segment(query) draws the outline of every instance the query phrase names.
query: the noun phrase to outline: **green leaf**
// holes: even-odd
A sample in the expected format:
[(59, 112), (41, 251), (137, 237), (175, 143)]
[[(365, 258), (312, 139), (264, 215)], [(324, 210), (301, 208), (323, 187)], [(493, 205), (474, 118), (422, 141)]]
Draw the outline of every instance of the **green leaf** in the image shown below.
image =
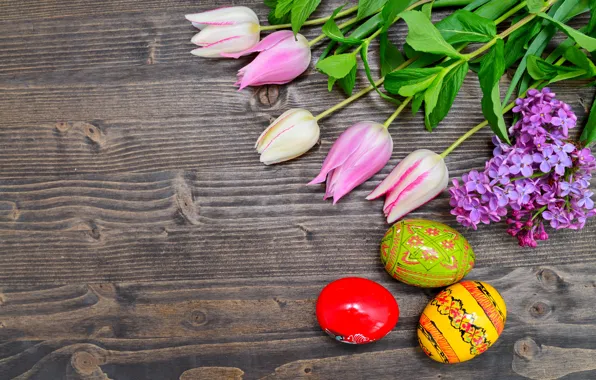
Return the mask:
[(527, 6), (530, 13), (534, 13), (535, 14), (540, 12), (545, 5), (545, 1), (543, 0), (527, 0)]
[(596, 51), (596, 38), (591, 37), (584, 34), (579, 31), (574, 29), (555, 19), (551, 17), (544, 13), (540, 13), (537, 15), (551, 22), (558, 28), (566, 34), (571, 38), (578, 44), (583, 48), (590, 52)]
[(596, 98), (592, 105), (587, 122), (584, 128), (580, 137), (580, 141), (586, 145), (586, 146), (596, 141)]
[(496, 34), (496, 27), (493, 21), (465, 10), (458, 10), (439, 22), (435, 26), (440, 32), (445, 41), (451, 44), (462, 42), (487, 42), (493, 39)]
[(380, 49), (379, 53), (380, 59), (381, 76), (383, 77), (396, 68), (404, 62), (404, 58), (398, 48), (389, 41), (388, 38), (387, 33), (381, 33), (379, 45)]
[(581, 69), (576, 69), (578, 70), (568, 72), (564, 72), (556, 76), (550, 80), (549, 80), (548, 84), (554, 83), (560, 81), (572, 79), (583, 79), (589, 77), (590, 77), (586, 72), (585, 70)]
[(482, 17), (489, 18), (487, 19), (495, 20), (506, 12), (510, 10), (514, 6), (519, 4), (519, 0), (492, 0), (478, 8), (474, 13)]
[(434, 0), (429, 3), (424, 4), (421, 8), (421, 12), (429, 19), (427, 20), (432, 20), (432, 8), (434, 1)]
[[(528, 73), (536, 80), (550, 80), (554, 78), (560, 74), (574, 72), (578, 71), (577, 67), (556, 66), (547, 62), (539, 57), (535, 56), (530, 56), (527, 61)], [(582, 70), (584, 75), (586, 72)]]
[(317, 63), (316, 68), (329, 76), (336, 78), (342, 78), (349, 74), (352, 69), (357, 63), (355, 55), (351, 53), (347, 53), (349, 54), (332, 55), (322, 60)]
[(523, 56), (527, 48), (529, 41), (539, 33), (541, 28), (541, 21), (535, 19), (512, 33), (507, 39), (504, 50), (508, 53), (505, 56), (505, 67), (509, 68)]
[(587, 33), (592, 36), (592, 32), (596, 29), (596, 4), (593, 0), (591, 3), (590, 12), (590, 20), (587, 26)]
[[(365, 38), (369, 36), (375, 32), (381, 27), (382, 23), (382, 16), (380, 12), (371, 17), (362, 24), (355, 29), (348, 37), (356, 39), (361, 39)], [(342, 45), (337, 49), (336, 54), (340, 54), (346, 51), (351, 48), (351, 45)]]
[(465, 7), (462, 9), (469, 11), (473, 11), (486, 3), (490, 1), (491, 0), (475, 0), (473, 1)]
[(504, 49), (504, 44), (502, 39), (498, 39), (496, 43), (483, 60), (478, 74), (480, 85), (483, 95), (481, 103), (483, 113), (490, 125), (494, 133), (503, 141), (509, 142), (506, 125), (503, 117), (501, 101), (500, 100), (499, 81), (505, 70)]
[(396, 18), (398, 14), (405, 10), (408, 6), (410, 2), (409, 0), (391, 0), (386, 3), (382, 10), (381, 14), (383, 22), (383, 26), (381, 32), (381, 33), (385, 33), (393, 23)]
[(424, 93), (422, 92), (415, 95), (412, 101), (411, 107), (412, 109), (412, 114), (414, 115), (418, 112), (421, 107), (424, 100)]
[(402, 13), (402, 18), (406, 21), (409, 30), (406, 42), (417, 51), (438, 54), (443, 54), (452, 57), (462, 58), (462, 55), (453, 48), (449, 43), (444, 40), (439, 31), (426, 17), (425, 15), (418, 11), (410, 11)]
[(396, 104), (402, 104), (399, 100), (391, 97), (379, 90), (372, 76), (368, 60), (368, 55), (369, 41), (364, 43), (360, 52), (362, 61), (364, 66), (367, 78), (377, 93), (384, 99)]
[(294, 0), (291, 12), (291, 19), (292, 29), (295, 35), (299, 32), (301, 28), (304, 23), (316, 9), (319, 5), (321, 0)]
[(331, 92), (335, 83), (336, 83), (337, 79), (333, 77), (329, 76), (328, 77), (328, 92)]
[(427, 89), (434, 82), (438, 75), (443, 69), (442, 67), (430, 67), (428, 68), (422, 68), (412, 69), (408, 68), (396, 71), (389, 74), (385, 77), (384, 87), (389, 93), (396, 94), (403, 96), (412, 96)]
[(293, 0), (278, 0), (275, 7), (275, 17), (279, 19), (286, 15), (287, 14), (292, 10)]
[(357, 19), (359, 20), (371, 15), (382, 8), (388, 0), (359, 0), (358, 3)]
[(571, 62), (577, 66), (583, 69), (592, 76), (596, 76), (596, 66), (581, 50), (574, 46), (571, 46), (565, 51), (564, 56), (567, 60)]
[(451, 70), (445, 77), (439, 92), (437, 105), (428, 116), (425, 116), (425, 123), (428, 129), (433, 130), (441, 122), (448, 113), (462, 85), (468, 70), (468, 63), (464, 61), (464, 63)]
[(429, 120), (430, 114), (435, 110), (439, 98), (440, 90), (442, 86), (444, 78), (448, 72), (446, 69), (441, 69), (441, 70), (432, 83), (426, 90), (424, 93), (425, 119), (425, 125), (428, 130), (432, 131)]
[(357, 65), (354, 65), (349, 73), (344, 77), (337, 80), (337, 82), (340, 87), (344, 92), (346, 95), (351, 96), (355, 85), (356, 79), (357, 69)]
[(334, 11), (330, 17), (322, 27), (322, 32), (328, 37), (334, 41), (347, 44), (358, 44), (362, 43), (362, 40), (353, 38), (346, 38), (342, 32), (337, 25), (334, 19), (344, 6), (342, 5), (334, 10)]
[[(518, 94), (526, 90), (529, 82), (529, 76), (523, 76), (526, 74), (527, 62), (527, 57), (534, 55), (541, 55), (548, 43), (555, 34), (556, 30), (553, 25), (548, 25), (541, 30), (528, 48), (526, 53), (520, 62), (512, 79), (504, 100), (503, 103), (507, 103), (521, 80), (524, 78), (518, 89)], [(565, 22), (572, 13), (580, 0), (563, 0), (555, 3), (548, 13), (552, 14), (554, 19)]]

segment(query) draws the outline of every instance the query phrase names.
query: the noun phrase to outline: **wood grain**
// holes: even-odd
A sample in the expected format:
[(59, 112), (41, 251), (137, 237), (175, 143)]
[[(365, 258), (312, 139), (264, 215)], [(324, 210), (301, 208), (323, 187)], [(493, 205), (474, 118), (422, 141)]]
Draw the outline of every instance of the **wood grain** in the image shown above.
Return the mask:
[[(387, 227), (379, 203), (363, 200), (400, 159), (416, 147), (440, 151), (483, 118), (480, 108), (481, 93), (475, 75), (469, 74), (449, 116), (431, 136), (424, 130), (422, 116), (405, 113), (393, 124), (394, 154), (387, 167), (334, 206), (322, 200), (323, 186), (305, 186), (316, 174), (332, 143), (346, 126), (367, 119), (381, 122), (394, 110), (373, 93), (321, 122), (321, 141), (313, 150), (295, 162), (269, 167), (259, 164), (253, 142), (272, 119), (291, 107), (305, 107), (315, 114), (346, 98), (337, 90), (326, 92), (326, 78), (312, 67), (292, 84), (237, 91), (233, 86), (236, 71), (251, 60), (206, 60), (189, 55), (194, 30), (184, 19), (184, 14), (229, 5), (230, 1), (146, 0), (0, 1), (0, 356), (0, 379), (91, 380), (298, 379), (593, 379), (596, 375), (595, 285), (596, 253), (593, 243), (596, 223), (591, 220), (583, 231), (557, 231), (536, 250), (520, 249), (502, 225), (482, 226), (475, 232), (460, 228), (449, 213), (448, 198), (445, 193), (411, 215), (447, 223), (464, 233), (477, 253), (477, 266), (469, 277), (492, 283), (504, 296), (510, 313), (504, 334), (489, 352), (470, 362), (447, 367), (427, 359), (416, 344), (415, 329), (421, 310), (436, 291), (411, 288), (387, 277), (378, 258), (378, 244)], [(347, 275), (365, 276), (384, 284), (397, 298), (401, 311), (400, 323), (390, 335), (375, 344), (355, 347), (335, 343), (318, 328), (314, 314), (315, 299), (325, 283)], [(482, 166), (491, 153), (490, 130), (478, 133), (447, 158), (452, 177)], [(559, 98), (570, 104), (584, 124), (594, 89), (573, 81), (553, 86)], [(402, 44), (407, 30), (401, 22), (390, 30), (390, 39)], [(242, 1), (264, 18), (268, 10), (257, 0)], [(338, 3), (325, 0), (316, 15), (328, 14)], [(370, 51), (373, 71), (378, 72), (376, 45)], [(571, 22), (574, 27), (588, 22), (586, 14)], [(320, 32), (311, 27), (303, 32), (310, 39)], [(357, 88), (368, 85), (360, 70)], [(312, 54), (317, 58), (324, 45), (317, 45)], [(503, 78), (503, 93), (509, 79)]]
[(398, 300), (401, 313), (397, 328), (381, 341), (363, 347), (340, 344), (327, 337), (318, 327), (314, 315), (315, 299), (324, 285), (342, 274), (318, 276), (249, 280), (200, 280), (154, 283), (104, 283), (92, 285), (71, 285), (23, 290), (19, 287), (3, 288), (0, 312), (0, 336), (6, 343), (0, 346), (0, 378), (25, 379), (76, 379), (288, 379), (303, 378), (334, 379), (338, 378), (415, 379), (553, 379), (558, 378), (589, 379), (596, 375), (594, 337), (596, 333), (592, 306), (596, 297), (596, 289), (591, 268), (583, 264), (544, 266), (511, 269), (497, 268), (474, 269), (469, 278), (486, 280), (499, 290), (507, 303), (508, 317), (503, 335), (488, 352), (469, 362), (451, 366), (443, 365), (427, 359), (417, 345), (415, 331), (420, 313), (428, 301), (437, 291), (414, 288), (392, 280), (388, 275), (379, 272), (368, 277), (386, 286)]

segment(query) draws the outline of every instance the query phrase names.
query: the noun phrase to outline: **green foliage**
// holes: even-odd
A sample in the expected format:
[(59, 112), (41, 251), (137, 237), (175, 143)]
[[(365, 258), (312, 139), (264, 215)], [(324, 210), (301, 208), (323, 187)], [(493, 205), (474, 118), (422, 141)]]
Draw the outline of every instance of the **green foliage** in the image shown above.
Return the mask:
[(372, 76), (368, 59), (368, 53), (369, 43), (365, 41), (360, 52), (362, 61), (364, 66), (367, 78), (378, 94), (384, 99), (393, 103), (398, 104), (402, 104), (399, 100), (391, 97), (384, 93), (379, 90)]
[(322, 27), (322, 32), (328, 37), (332, 40), (342, 43), (349, 44), (358, 44), (362, 43), (362, 39), (350, 38), (346, 38), (343, 33), (339, 28), (336, 23), (334, 19), (344, 6), (342, 5), (334, 10), (331, 16)]
[(494, 38), (496, 34), (496, 27), (493, 21), (465, 10), (458, 10), (453, 13), (436, 24), (436, 27), (440, 32), (445, 41), (451, 44), (463, 42), (487, 42)]
[(329, 76), (337, 79), (342, 78), (349, 74), (353, 67), (357, 65), (356, 58), (354, 54), (349, 53), (347, 54), (331, 55), (322, 60), (317, 63), (316, 68)]
[(559, 21), (551, 17), (544, 13), (540, 13), (539, 16), (551, 22), (558, 28), (566, 34), (571, 38), (578, 44), (583, 48), (590, 52), (596, 51), (596, 38), (591, 37), (586, 35), (579, 31), (574, 29)]
[(530, 56), (527, 61), (528, 73), (536, 80), (545, 80), (551, 83), (563, 80), (575, 78), (586, 75), (587, 71), (577, 67), (558, 66), (547, 62), (544, 60), (536, 56)]
[[(386, 4), (387, 0), (359, 0), (358, 5), (357, 18), (362, 19), (366, 17), (371, 15), (382, 8)], [(391, 0), (394, 1), (396, 0)]]
[(443, 120), (450, 110), (457, 95), (462, 85), (468, 71), (468, 62), (463, 62), (463, 63), (450, 71), (443, 80), (438, 95), (438, 102), (435, 108), (429, 113), (425, 115), (425, 122), (426, 128), (432, 131)]
[(379, 46), (380, 46), (379, 52), (380, 60), (381, 76), (383, 77), (396, 68), (404, 62), (404, 57), (396, 46), (391, 43), (388, 39), (387, 33), (381, 33), (380, 38)]
[(398, 14), (405, 10), (408, 6), (410, 2), (409, 0), (391, 0), (393, 1), (388, 1), (381, 11), (381, 16), (383, 21), (383, 25), (381, 33), (386, 33), (389, 28), (392, 24), (396, 18)]
[(394, 94), (398, 94), (402, 96), (412, 96), (427, 89), (432, 84), (443, 69), (442, 67), (431, 67), (427, 68), (420, 68), (412, 69), (408, 68), (396, 71), (391, 73), (386, 76), (384, 84), (385, 89), (390, 93)]
[(503, 117), (500, 96), (499, 85), (499, 81), (505, 70), (504, 45), (502, 39), (498, 39), (496, 43), (482, 61), (478, 75), (481, 89), (483, 94), (481, 103), (483, 113), (494, 133), (503, 141), (509, 142), (506, 125)]
[(583, 144), (588, 145), (596, 141), (596, 98), (592, 105), (587, 122), (584, 128), (580, 137), (580, 140)]
[(294, 0), (292, 6), (291, 15), (291, 19), (292, 29), (295, 35), (299, 32), (301, 28), (304, 23), (316, 9), (319, 5), (321, 0)]
[(535, 14), (540, 12), (545, 5), (546, 4), (544, 0), (527, 0), (527, 7), (530, 13), (534, 13)]
[(402, 18), (406, 21), (409, 31), (406, 41), (415, 51), (430, 53), (446, 55), (450, 57), (455, 57), (460, 58), (463, 56), (458, 52), (444, 39), (439, 31), (424, 14), (418, 11), (410, 11), (402, 13)]

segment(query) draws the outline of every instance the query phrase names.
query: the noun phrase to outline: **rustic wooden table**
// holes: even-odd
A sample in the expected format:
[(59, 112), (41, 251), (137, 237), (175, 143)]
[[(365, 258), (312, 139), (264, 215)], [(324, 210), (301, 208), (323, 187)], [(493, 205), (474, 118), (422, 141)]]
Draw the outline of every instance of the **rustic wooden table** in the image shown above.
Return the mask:
[[(149, 0), (71, 1), (0, 0), (0, 379), (225, 379), (229, 378), (408, 379), (592, 379), (596, 377), (596, 257), (594, 220), (581, 232), (558, 231), (536, 249), (520, 249), (502, 225), (483, 226), (476, 232), (463, 230), (450, 215), (446, 194), (412, 214), (446, 223), (462, 230), (477, 252), (477, 267), (468, 277), (488, 281), (501, 291), (510, 312), (502, 338), (484, 355), (460, 365), (444, 366), (427, 359), (417, 345), (415, 329), (422, 308), (437, 291), (413, 288), (390, 279), (379, 262), (378, 244), (388, 226), (381, 215), (382, 202), (365, 202), (364, 197), (412, 148), (423, 147), (439, 151), (482, 119), (479, 102), (481, 94), (475, 76), (468, 77), (449, 117), (432, 135), (424, 130), (421, 115), (404, 114), (391, 128), (395, 143), (393, 159), (383, 171), (334, 206), (322, 200), (323, 188), (304, 186), (317, 172), (334, 139), (350, 124), (367, 119), (383, 121), (393, 109), (373, 93), (323, 122), (320, 144), (296, 162), (268, 167), (261, 165), (252, 144), (271, 119), (291, 107), (305, 107), (317, 113), (344, 98), (340, 91), (326, 92), (326, 79), (312, 68), (293, 84), (235, 91), (235, 71), (248, 60), (208, 60), (191, 57), (189, 40), (195, 31), (184, 19), (184, 14), (221, 6), (230, 1)], [(350, 274), (380, 281), (396, 296), (402, 311), (397, 328), (378, 343), (359, 347), (335, 343), (320, 330), (313, 315), (316, 296), (327, 282)], [(447, 158), (452, 177), (482, 166), (491, 153), (490, 130), (479, 133)], [(583, 122), (594, 91), (574, 83), (554, 87), (560, 98), (570, 104)], [(263, 18), (267, 11), (259, 0), (244, 0)], [(390, 38), (403, 42), (405, 26), (393, 27)], [(340, 2), (327, 1), (320, 13), (327, 12)], [(311, 27), (304, 33), (311, 38), (320, 31)], [(357, 86), (367, 85), (362, 74)]]

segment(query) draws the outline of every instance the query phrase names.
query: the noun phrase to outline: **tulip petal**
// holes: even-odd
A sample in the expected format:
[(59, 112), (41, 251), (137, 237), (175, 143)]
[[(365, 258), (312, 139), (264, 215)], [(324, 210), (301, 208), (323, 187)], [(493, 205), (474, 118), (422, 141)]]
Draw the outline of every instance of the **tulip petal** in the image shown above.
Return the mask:
[[(393, 223), (407, 214), (435, 198), (437, 196), (447, 187), (449, 176), (447, 171), (434, 171), (424, 178), (424, 181), (417, 184), (412, 184), (412, 188), (405, 189), (403, 193), (405, 198), (400, 201), (394, 203), (394, 205), (387, 216), (387, 223)], [(426, 184), (435, 182), (435, 186), (425, 186)]]
[(303, 154), (312, 148), (318, 142), (320, 130), (316, 122), (313, 117), (313, 120), (294, 125), (284, 130), (276, 136), (273, 142), (267, 146), (261, 154), (260, 161), (266, 165), (273, 164), (293, 159)]
[(361, 148), (351, 156), (348, 159), (340, 168), (341, 172), (338, 184), (334, 190), (334, 205), (342, 197), (367, 180), (382, 169), (386, 165), (390, 158), (393, 150), (393, 143), (389, 135), (388, 138), (381, 144), (365, 147), (366, 144), (361, 145)]
[(250, 8), (242, 6), (235, 6), (233, 7), (224, 7), (208, 11), (186, 15), (185, 18), (192, 23), (196, 28), (202, 29), (210, 25), (234, 25), (244, 23), (250, 23), (259, 24), (259, 20), (258, 17)]
[(331, 148), (326, 158), (323, 163), (321, 171), (308, 185), (318, 184), (326, 181), (328, 173), (342, 165), (354, 151), (355, 152), (363, 141), (366, 134), (366, 125), (359, 123), (344, 131), (338, 138)]
[[(275, 137), (279, 125), (286, 122), (286, 120), (290, 119), (289, 125), (293, 125), (305, 116), (300, 114), (303, 110), (299, 109), (290, 109), (285, 112), (281, 115), (264, 130), (257, 140), (255, 147), (258, 153), (262, 153), (266, 146), (268, 146)], [(294, 120), (289, 118), (293, 116)]]
[(269, 49), (278, 44), (284, 40), (289, 38), (293, 38), (293, 32), (289, 30), (285, 30), (272, 33), (267, 36), (254, 46), (245, 50), (239, 52), (222, 54), (224, 57), (233, 58), (238, 58), (242, 56), (257, 52), (261, 52)]
[(420, 161), (429, 153), (436, 154), (433, 152), (425, 149), (421, 149), (413, 152), (401, 161), (381, 183), (365, 198), (368, 200), (372, 200), (384, 195), (405, 181), (405, 180), (416, 168), (420, 163)]
[(298, 37), (299, 41), (289, 40), (285, 40), (272, 49), (261, 52), (251, 63), (240, 70), (238, 75), (240, 83), (239, 90), (241, 90), (248, 86), (257, 86), (265, 84), (282, 84), (290, 82), (305, 71), (310, 63), (311, 55), (311, 51), (305, 38), (299, 34)]

